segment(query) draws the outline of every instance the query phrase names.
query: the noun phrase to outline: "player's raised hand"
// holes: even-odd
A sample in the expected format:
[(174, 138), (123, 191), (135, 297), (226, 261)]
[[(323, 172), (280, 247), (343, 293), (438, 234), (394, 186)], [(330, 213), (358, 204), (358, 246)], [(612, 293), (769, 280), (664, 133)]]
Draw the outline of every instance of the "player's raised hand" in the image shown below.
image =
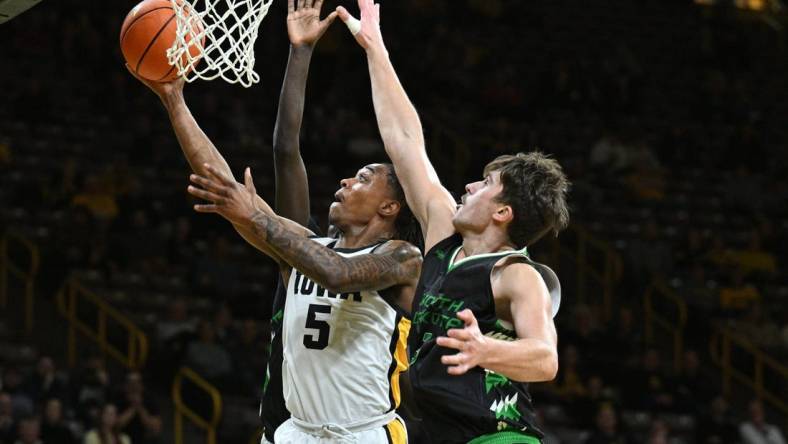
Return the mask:
[(333, 22), (337, 16), (337, 12), (333, 12), (324, 19), (320, 21), (320, 16), (323, 0), (301, 0), (296, 3), (296, 0), (288, 0), (287, 30), (290, 41), (293, 46), (314, 46)]
[(338, 6), (336, 10), (340, 18), (346, 25), (362, 48), (368, 51), (372, 49), (380, 49), (384, 48), (384, 44), (380, 28), (380, 4), (374, 3), (374, 0), (358, 0), (360, 12), (360, 19), (355, 18), (342, 6)]
[(128, 64), (125, 64), (126, 68), (134, 77), (145, 85), (154, 92), (158, 96), (162, 98), (175, 93), (182, 93), (185, 81), (183, 77), (179, 77), (171, 81), (163, 82), (150, 81), (139, 76), (134, 72)]
[(194, 208), (196, 212), (211, 213), (217, 213), (234, 224), (246, 226), (251, 224), (251, 220), (257, 211), (255, 203), (257, 194), (252, 178), (250, 168), (245, 169), (245, 185), (238, 183), (232, 178), (227, 176), (211, 165), (205, 164), (207, 172), (207, 178), (193, 173), (189, 178), (194, 185), (190, 185), (187, 190), (192, 195), (211, 203), (205, 204), (196, 204)]
[(436, 341), (439, 346), (456, 349), (458, 353), (451, 355), (444, 355), (441, 359), (442, 363), (448, 366), (447, 373), (454, 375), (461, 375), (483, 362), (487, 348), (486, 345), (488, 339), (482, 334), (479, 328), (478, 323), (473, 313), (469, 308), (457, 313), (457, 317), (465, 322), (465, 327), (461, 329), (451, 329), (447, 331), (448, 337), (439, 337)]

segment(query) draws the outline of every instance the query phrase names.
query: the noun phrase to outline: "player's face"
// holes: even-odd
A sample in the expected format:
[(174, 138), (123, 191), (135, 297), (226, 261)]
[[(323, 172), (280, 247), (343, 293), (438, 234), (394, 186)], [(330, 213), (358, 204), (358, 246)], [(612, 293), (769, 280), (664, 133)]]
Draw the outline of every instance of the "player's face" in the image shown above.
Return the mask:
[(380, 206), (385, 200), (390, 198), (387, 174), (385, 166), (378, 164), (370, 164), (358, 170), (354, 177), (340, 180), (340, 188), (335, 194), (335, 201), (331, 204), (329, 212), (329, 224), (337, 226), (341, 231), (347, 227), (366, 225), (378, 213)]
[(482, 180), (465, 185), (466, 194), (462, 196), (460, 205), (453, 219), (454, 225), (459, 232), (468, 231), (481, 232), (492, 223), (492, 216), (501, 208), (502, 204), (494, 199), (499, 195), (503, 189), (500, 179), (500, 171), (493, 171)]

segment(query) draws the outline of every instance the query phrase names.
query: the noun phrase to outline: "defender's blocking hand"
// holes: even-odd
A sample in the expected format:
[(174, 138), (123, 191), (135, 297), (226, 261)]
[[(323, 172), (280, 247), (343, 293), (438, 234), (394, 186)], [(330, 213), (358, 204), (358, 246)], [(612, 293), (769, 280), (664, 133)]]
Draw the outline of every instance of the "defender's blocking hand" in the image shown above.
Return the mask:
[(338, 6), (336, 10), (340, 18), (348, 27), (361, 47), (368, 51), (375, 49), (384, 49), (384, 45), (380, 27), (380, 4), (376, 4), (373, 0), (358, 0), (360, 12), (360, 20), (355, 18), (342, 6)]
[(333, 12), (324, 19), (320, 21), (320, 16), (323, 0), (300, 0), (297, 5), (295, 0), (288, 0), (287, 30), (290, 41), (294, 47), (305, 46), (314, 46), (333, 22), (337, 16), (337, 12)]

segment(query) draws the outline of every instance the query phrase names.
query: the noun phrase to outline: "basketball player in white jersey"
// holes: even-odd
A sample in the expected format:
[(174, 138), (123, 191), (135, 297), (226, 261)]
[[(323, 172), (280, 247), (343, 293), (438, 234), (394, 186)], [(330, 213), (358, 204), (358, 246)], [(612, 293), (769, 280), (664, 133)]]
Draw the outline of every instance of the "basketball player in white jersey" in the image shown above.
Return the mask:
[[(192, 179), (205, 190), (190, 187), (190, 192), (213, 202), (197, 209), (218, 212), (230, 220), (247, 241), (276, 260), (282, 267), (287, 289), (283, 326), (283, 381), (285, 401), (293, 417), (277, 429), (274, 439), (278, 443), (338, 442), (407, 442), (407, 433), (394, 412), (400, 401), (399, 374), (407, 368), (406, 347), (410, 321), (403, 315), (410, 307), (421, 263), (420, 251), (409, 243), (391, 239), (402, 236), (407, 228), (408, 212), (404, 204), (404, 195), (390, 164), (375, 164), (364, 167), (354, 177), (343, 180), (329, 214), (330, 223), (340, 232), (336, 239), (324, 238), (310, 239), (311, 232), (294, 222), (280, 217), (251, 189), (236, 184), (227, 163), (196, 123), (183, 102), (181, 80), (168, 85), (145, 83), (159, 95), (168, 111), (183, 151), (196, 174)], [(306, 0), (297, 6), (290, 1), (288, 19), (305, 9), (320, 11), (320, 3)], [(305, 18), (324, 31), (334, 14), (321, 22), (317, 13)], [(246, 180), (251, 187), (251, 174), (247, 169)]]
[(407, 368), (406, 345), (410, 323), (402, 307), (410, 307), (420, 271), (421, 257), (419, 250), (407, 242), (392, 239), (398, 235), (396, 220), (403, 208), (391, 165), (373, 164), (364, 167), (353, 178), (343, 179), (329, 212), (330, 223), (340, 231), (337, 238), (310, 238), (312, 233), (303, 227), (279, 216), (256, 194), (249, 168), (245, 172), (245, 185), (240, 184), (211, 165), (206, 165), (207, 177), (192, 174), (189, 193), (211, 203), (194, 206), (197, 211), (218, 213), (251, 236), (246, 239), (268, 250), (293, 267), (289, 271), (283, 326), (283, 380), (285, 401), (292, 417), (276, 430), (275, 443), (313, 443), (346, 442), (373, 443), (406, 442), (407, 436), (403, 425), (394, 412), (400, 401), (399, 374)]

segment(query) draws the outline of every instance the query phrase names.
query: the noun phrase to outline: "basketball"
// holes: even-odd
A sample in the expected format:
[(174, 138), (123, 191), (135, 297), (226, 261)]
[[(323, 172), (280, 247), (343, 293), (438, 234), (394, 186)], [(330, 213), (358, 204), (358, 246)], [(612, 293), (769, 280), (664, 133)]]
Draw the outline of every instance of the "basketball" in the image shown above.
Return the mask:
[[(174, 43), (176, 36), (177, 24), (176, 15), (170, 0), (144, 0), (138, 4), (128, 13), (121, 28), (120, 39), (121, 50), (127, 64), (137, 75), (147, 80), (164, 82), (177, 78), (177, 68), (168, 62), (167, 51)], [(190, 45), (189, 50), (192, 57), (199, 56), (201, 45)], [(198, 23), (197, 28), (199, 33), (202, 29)], [(192, 35), (186, 35), (187, 43)]]

